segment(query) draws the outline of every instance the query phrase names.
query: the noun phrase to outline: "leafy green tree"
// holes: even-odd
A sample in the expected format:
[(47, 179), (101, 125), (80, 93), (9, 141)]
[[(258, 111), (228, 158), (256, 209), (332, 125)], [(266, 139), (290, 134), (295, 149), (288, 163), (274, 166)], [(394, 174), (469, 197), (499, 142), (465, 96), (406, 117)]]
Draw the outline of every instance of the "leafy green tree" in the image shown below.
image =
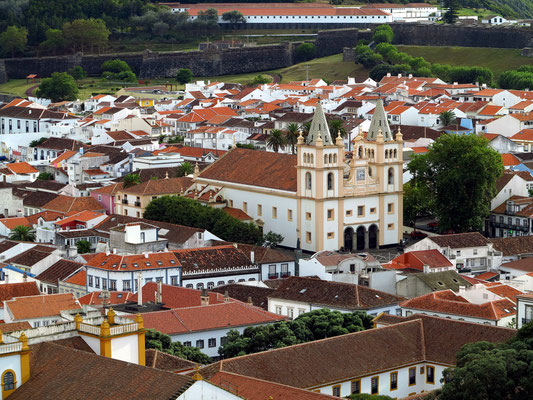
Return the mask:
[(123, 188), (127, 188), (140, 184), (141, 182), (139, 174), (129, 174), (125, 176), (123, 182)]
[(30, 227), (22, 225), (21, 225), (14, 227), (11, 231), (9, 237), (11, 240), (20, 241), (34, 242), (36, 238), (35, 233), (35, 231)]
[(443, 111), (439, 114), (439, 118), (442, 126), (446, 126), (457, 123), (456, 117), (454, 112), (450, 110), (446, 110), (448, 111)]
[(205, 229), (227, 241), (254, 244), (262, 244), (264, 240), (260, 230), (255, 224), (240, 221), (232, 217), (221, 209), (209, 207), (203, 205), (197, 201), (179, 196), (162, 196), (150, 202), (145, 210), (144, 218), (159, 221), (167, 222)]
[(181, 342), (172, 342), (170, 336), (149, 328), (146, 332), (145, 343), (146, 350), (152, 348), (157, 350), (201, 364), (208, 364), (211, 362), (210, 358), (195, 347), (184, 346)]
[(284, 150), (287, 143), (286, 137), (282, 131), (278, 129), (273, 129), (270, 133), (267, 139), (267, 147), (271, 149), (275, 152), (279, 152), (279, 150)]
[(38, 175), (37, 179), (40, 180), (54, 180), (54, 175), (52, 173), (46, 172), (42, 172)]
[(334, 141), (339, 134), (340, 134), (341, 137), (346, 137), (347, 133), (344, 127), (344, 122), (340, 119), (333, 119), (328, 122), (331, 135)]
[(194, 167), (191, 163), (186, 161), (187, 162), (183, 162), (178, 168), (177, 174), (176, 175), (177, 177), (181, 177), (190, 175), (194, 173)]
[(448, 24), (454, 24), (458, 18), (458, 11), (461, 7), (459, 1), (457, 0), (443, 0), (442, 4), (445, 9), (447, 9), (443, 16), (443, 20)]
[(75, 51), (79, 50), (84, 51), (88, 49), (92, 51), (95, 47), (100, 49), (107, 45), (110, 32), (107, 28), (105, 22), (101, 19), (87, 18), (89, 19), (77, 19), (70, 22), (66, 22), (63, 26), (63, 35), (66, 39), (69, 46)]
[(438, 218), (440, 228), (445, 231), (450, 230), (457, 232), (462, 232), (482, 229), (485, 218), (490, 214), (490, 203), (496, 192), (496, 182), (504, 171), (501, 156), (488, 145), (488, 141), (484, 137), (473, 135), (454, 135), (444, 134), (437, 139), (425, 154), (415, 155), (410, 162), (408, 167), (416, 182), (426, 188), (428, 195), (428, 201), (431, 206), (431, 213)]
[(54, 102), (76, 100), (78, 92), (78, 88), (72, 76), (64, 72), (54, 72), (50, 78), (44, 78), (36, 92), (36, 97), (46, 98), (50, 99)]
[(387, 24), (385, 24), (377, 27), (374, 32), (373, 37), (373, 41), (376, 43), (390, 43), (392, 42), (394, 38), (394, 34), (391, 27)]
[(20, 28), (16, 26), (12, 25), (7, 28), (0, 36), (0, 46), (5, 54), (11, 54), (11, 57), (14, 57), (15, 53), (23, 52), (26, 46), (27, 42), (27, 38), (28, 32), (26, 28)]
[(102, 71), (102, 76), (103, 78), (111, 81), (115, 80), (122, 81), (134, 82), (136, 80), (136, 76), (129, 65), (125, 61), (118, 59), (113, 59), (104, 62), (101, 67)]
[(86, 254), (90, 252), (91, 250), (91, 245), (89, 241), (85, 240), (81, 240), (77, 242), (76, 241), (77, 252), (80, 254)]
[(296, 146), (300, 130), (297, 124), (293, 123), (290, 123), (287, 127), (285, 131), (286, 142), (290, 147), (291, 145), (291, 150), (292, 154), (295, 154), (295, 146)]
[(250, 83), (250, 85), (254, 86), (257, 85), (262, 85), (270, 82), (270, 80), (267, 76), (259, 74), (260, 75), (256, 75)]
[(222, 14), (222, 20), (227, 21), (234, 24), (241, 23), (245, 23), (246, 21), (245, 17), (244, 16), (240, 11), (235, 10), (233, 11), (229, 11)]
[(47, 140), (47, 138), (45, 137), (40, 137), (42, 138), (31, 141), (29, 146), (31, 147), (35, 147), (38, 146)]
[(307, 61), (313, 59), (316, 55), (316, 48), (314, 44), (310, 43), (302, 43), (296, 48), (295, 53), (295, 57), (298, 62)]
[(427, 186), (418, 184), (414, 178), (403, 186), (404, 201), (403, 210), (405, 223), (414, 228), (416, 225), (416, 220), (420, 217), (430, 214), (431, 210), (430, 197), (427, 191), (428, 190)]
[(70, 69), (66, 72), (70, 75), (77, 81), (78, 81), (87, 77), (87, 74), (84, 69), (80, 66), (76, 66)]
[(187, 68), (180, 68), (177, 73), (176, 77), (176, 81), (180, 84), (185, 84), (191, 82), (192, 78), (193, 78), (193, 74), (191, 70)]
[(66, 41), (63, 35), (62, 30), (58, 29), (53, 29), (51, 28), (46, 30), (45, 37), (46, 35), (46, 40), (40, 43), (40, 47), (47, 51), (52, 51), (54, 55), (59, 51), (63, 50), (66, 45)]
[(284, 236), (280, 234), (269, 231), (268, 233), (264, 235), (264, 244), (270, 248), (274, 248), (278, 246), (279, 244), (283, 242), (284, 238)]
[(218, 12), (215, 8), (210, 8), (205, 11), (199, 11), (198, 14), (197, 19), (198, 21), (210, 24), (217, 24), (218, 22)]
[(300, 128), (304, 137), (308, 135), (310, 131), (311, 125), (311, 121), (310, 121), (303, 123), (300, 127)]

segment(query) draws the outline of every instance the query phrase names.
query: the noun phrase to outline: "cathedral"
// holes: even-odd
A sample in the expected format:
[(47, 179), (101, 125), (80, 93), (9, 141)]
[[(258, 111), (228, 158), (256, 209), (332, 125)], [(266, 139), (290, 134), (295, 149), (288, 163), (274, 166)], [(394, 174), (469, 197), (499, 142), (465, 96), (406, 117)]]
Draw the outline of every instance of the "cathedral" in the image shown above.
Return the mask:
[(344, 144), (341, 136), (332, 138), (322, 106), (318, 103), (307, 137), (299, 136), (296, 155), (282, 154), (244, 149), (233, 149), (220, 159), (200, 173), (195, 173), (194, 184), (188, 191), (195, 199), (205, 199), (215, 207), (224, 207), (244, 213), (266, 232), (270, 231), (284, 235), (282, 245), (314, 252), (324, 250), (362, 251), (396, 244), (402, 239), (403, 217), (403, 159), (402, 155), (403, 143), (401, 130), (393, 138), (381, 100), (378, 100), (367, 137), (360, 135), (354, 139), (352, 159), (346, 159)]

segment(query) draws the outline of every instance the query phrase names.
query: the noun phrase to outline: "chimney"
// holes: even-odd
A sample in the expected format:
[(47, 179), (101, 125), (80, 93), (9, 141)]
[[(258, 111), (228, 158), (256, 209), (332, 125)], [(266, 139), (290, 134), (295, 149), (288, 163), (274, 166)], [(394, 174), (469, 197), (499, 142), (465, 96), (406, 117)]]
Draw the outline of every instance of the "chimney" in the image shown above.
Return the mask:
[(229, 292), (226, 290), (224, 293), (224, 301), (225, 303), (229, 302)]
[(466, 286), (459, 286), (459, 290), (458, 294), (461, 296), (463, 296), (465, 294), (466, 290)]
[(112, 251), (113, 253), (114, 254), (116, 255), (117, 253), (117, 249), (115, 248), (114, 247)]
[(146, 252), (144, 252), (144, 258), (146, 259), (150, 258), (148, 256), (148, 253)]
[(208, 289), (203, 288), (201, 292), (201, 304), (202, 306), (206, 306), (209, 305), (209, 294), (207, 290)]
[(255, 252), (253, 251), (250, 252), (250, 258), (253, 265), (255, 262)]
[(412, 79), (413, 77), (412, 73), (411, 75), (410, 73), (408, 76), (409, 79)]
[(402, 74), (398, 74), (398, 76), (396, 77), (401, 78), (402, 76)]
[(157, 303), (162, 303), (162, 282), (161, 280), (157, 282)]
[(391, 73), (389, 71), (387, 74), (387, 77), (391, 77)]
[(142, 274), (139, 270), (137, 277), (138, 289), (137, 295), (138, 293), (138, 305), (141, 306), (142, 306), (143, 303), (142, 298)]
[(251, 306), (253, 305), (252, 297), (250, 296), (248, 296), (247, 301), (246, 303)]
[(109, 256), (110, 254), (111, 253), (107, 250), (106, 252), (106, 256)]

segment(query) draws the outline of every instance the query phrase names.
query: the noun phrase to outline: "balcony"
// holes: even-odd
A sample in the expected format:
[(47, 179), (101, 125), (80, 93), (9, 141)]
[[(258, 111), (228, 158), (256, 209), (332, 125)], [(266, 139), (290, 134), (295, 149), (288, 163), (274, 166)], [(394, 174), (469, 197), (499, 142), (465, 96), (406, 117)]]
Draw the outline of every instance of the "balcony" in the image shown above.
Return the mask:
[(127, 199), (123, 199), (122, 202), (122, 204), (128, 205), (129, 204)]
[(277, 273), (269, 273), (268, 275), (268, 279), (277, 279), (279, 276), (279, 274)]
[(136, 207), (141, 207), (141, 202), (139, 201), (135, 201), (134, 204)]
[(527, 225), (521, 225), (511, 224), (499, 222), (495, 222), (491, 221), (490, 226), (503, 229), (512, 230), (517, 230), (527, 232), (529, 232), (529, 226)]
[(289, 271), (287, 271), (283, 272), (282, 270), (281, 274), (281, 278), (286, 278), (291, 276), (291, 272)]

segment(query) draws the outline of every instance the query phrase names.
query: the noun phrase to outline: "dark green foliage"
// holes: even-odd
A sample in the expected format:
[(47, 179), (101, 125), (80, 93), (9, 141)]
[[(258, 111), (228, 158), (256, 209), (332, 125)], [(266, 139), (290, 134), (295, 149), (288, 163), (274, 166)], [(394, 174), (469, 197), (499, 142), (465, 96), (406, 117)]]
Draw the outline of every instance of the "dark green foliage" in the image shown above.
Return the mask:
[(455, 23), (458, 18), (458, 10), (461, 8), (459, 0), (443, 0), (442, 3), (443, 7), (448, 10), (443, 14), (443, 19), (447, 24), (451, 24)]
[(30, 227), (22, 225), (20, 225), (13, 228), (9, 236), (9, 239), (17, 241), (21, 241), (34, 242), (36, 237), (35, 235), (35, 231)]
[(185, 84), (190, 82), (193, 78), (193, 74), (191, 70), (187, 68), (180, 68), (177, 73), (176, 78), (177, 82), (181, 84)]
[(183, 177), (188, 175), (193, 174), (194, 170), (194, 166), (189, 162), (183, 162), (179, 167), (176, 176), (179, 177)]
[(31, 141), (29, 146), (31, 147), (35, 147), (41, 144), (47, 140), (47, 138), (45, 137), (41, 137), (40, 139)]
[(427, 204), (431, 209), (431, 213), (439, 219), (439, 228), (444, 231), (452, 230), (458, 233), (473, 230), (481, 230), (485, 220), (490, 212), (490, 202), (496, 194), (496, 182), (503, 172), (503, 166), (500, 154), (488, 146), (488, 142), (483, 136), (444, 134), (434, 142), (427, 153), (414, 156), (409, 163), (408, 167), (414, 178), (416, 185), (420, 185), (428, 195)]
[(415, 227), (417, 218), (431, 214), (431, 205), (430, 201), (431, 197), (429, 195), (427, 186), (418, 183), (416, 179), (412, 179), (411, 181), (405, 184), (403, 188), (404, 192), (404, 198), (403, 211), (405, 224), (409, 226)]
[(275, 233), (271, 231), (268, 232), (268, 233), (264, 235), (264, 245), (273, 248), (277, 247), (284, 240), (284, 236), (280, 234)]
[(73, 77), (65, 72), (60, 73), (55, 71), (50, 78), (44, 78), (36, 92), (36, 97), (46, 98), (50, 99), (54, 102), (75, 100), (78, 93), (78, 88)]
[(4, 32), (0, 34), (0, 46), (4, 54), (14, 57), (15, 53), (23, 52), (25, 48), (27, 43), (27, 39), (28, 31), (23, 26), (22, 28), (13, 25), (8, 27)]
[(71, 22), (67, 22), (62, 26), (63, 36), (66, 40), (66, 44), (74, 51), (82, 51), (97, 48), (102, 49), (107, 43), (110, 32), (106, 27), (105, 22), (101, 19), (90, 18), (88, 19), (77, 19)]
[(245, 23), (246, 21), (245, 17), (244, 16), (241, 12), (235, 10), (233, 11), (229, 11), (222, 14), (222, 20), (227, 21), (231, 23)]
[(531, 89), (533, 88), (533, 66), (525, 65), (515, 70), (511, 70), (503, 72), (500, 77), (499, 80), (500, 87), (504, 89), (514, 89), (518, 90)]
[(211, 362), (210, 358), (199, 350), (198, 348), (194, 347), (185, 346), (179, 342), (172, 342), (170, 336), (149, 328), (146, 332), (146, 349), (152, 348), (157, 350), (201, 364), (208, 364)]
[(228, 358), (297, 344), (372, 328), (372, 318), (363, 312), (343, 313), (326, 309), (320, 309), (301, 315), (293, 321), (283, 321), (273, 324), (246, 328), (242, 335), (234, 330), (229, 331), (227, 343), (219, 348), (219, 354), (224, 358)]
[(533, 358), (533, 324), (529, 323), (520, 329), (515, 337), (507, 343), (496, 344), (484, 342), (471, 343), (464, 346), (457, 354), (457, 365), (455, 369), (445, 369), (444, 374), (445, 383), (438, 400), (495, 400), (499, 399), (520, 400), (531, 399), (533, 394), (533, 370), (531, 366)]
[(84, 69), (80, 66), (76, 66), (70, 69), (66, 72), (70, 75), (77, 81), (83, 79), (87, 76), (87, 74)]
[(277, 129), (273, 129), (270, 133), (267, 139), (267, 147), (271, 149), (275, 152), (277, 152), (280, 150), (284, 150), (286, 145), (287, 145), (287, 138), (285, 134), (281, 130)]
[(52, 173), (46, 172), (42, 172), (38, 175), (37, 179), (40, 180), (54, 180), (54, 175)]
[(141, 183), (140, 177), (139, 174), (129, 174), (125, 176), (123, 182), (123, 188), (127, 188)]
[(296, 48), (295, 53), (295, 60), (298, 62), (306, 61), (310, 60), (315, 57), (316, 53), (316, 48), (314, 44), (310, 43), (302, 43)]
[(366, 45), (358, 45), (355, 50), (356, 62), (362, 64), (365, 68), (369, 69), (383, 62), (383, 56), (374, 52), (371, 48)]
[(45, 50), (45, 51), (53, 53), (54, 55), (59, 51), (64, 50), (67, 42), (63, 35), (62, 29), (54, 29), (50, 28), (45, 31), (46, 40), (41, 43), (40, 44), (41, 49)]
[(159, 221), (167, 222), (205, 229), (224, 240), (228, 241), (253, 244), (263, 244), (262, 234), (257, 226), (253, 224), (240, 221), (230, 216), (221, 209), (205, 206), (198, 202), (187, 198), (175, 196), (162, 196), (149, 203), (144, 212), (144, 218)]
[(257, 85), (262, 85), (270, 82), (270, 80), (267, 76), (263, 75), (259, 74), (261, 75), (256, 75), (250, 83), (250, 85), (254, 86)]
[(210, 8), (205, 11), (199, 11), (197, 17), (198, 21), (199, 21), (211, 24), (216, 24), (218, 21), (218, 12), (215, 8)]
[(244, 148), (254, 150), (256, 150), (255, 146), (252, 144), (245, 143), (247, 144), (239, 143), (237, 143), (236, 146), (238, 148)]
[(394, 34), (391, 27), (387, 24), (385, 24), (377, 27), (374, 32), (373, 37), (373, 41), (376, 43), (390, 43), (392, 42), (394, 38)]
[(91, 245), (89, 241), (85, 240), (81, 240), (77, 242), (76, 241), (77, 252), (80, 254), (84, 254), (89, 253), (91, 249)]
[(131, 68), (125, 61), (118, 59), (112, 59), (104, 62), (101, 67), (102, 71), (102, 77), (107, 80), (112, 81), (122, 81), (133, 82), (137, 79)]

